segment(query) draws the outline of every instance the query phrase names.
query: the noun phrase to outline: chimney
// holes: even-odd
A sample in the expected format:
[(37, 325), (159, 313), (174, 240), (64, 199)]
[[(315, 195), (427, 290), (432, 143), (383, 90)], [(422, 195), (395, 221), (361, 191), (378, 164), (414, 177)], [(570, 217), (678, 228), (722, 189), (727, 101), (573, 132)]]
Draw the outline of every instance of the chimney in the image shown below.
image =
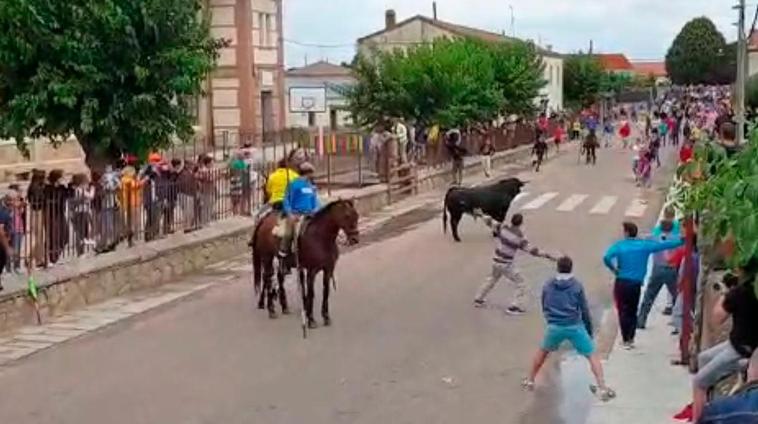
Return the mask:
[(437, 13), (437, 3), (435, 0), (432, 5), (433, 13), (433, 18), (436, 22), (438, 16)]
[(388, 9), (385, 13), (385, 29), (391, 29), (395, 27), (396, 25), (396, 14), (394, 10), (390, 9)]

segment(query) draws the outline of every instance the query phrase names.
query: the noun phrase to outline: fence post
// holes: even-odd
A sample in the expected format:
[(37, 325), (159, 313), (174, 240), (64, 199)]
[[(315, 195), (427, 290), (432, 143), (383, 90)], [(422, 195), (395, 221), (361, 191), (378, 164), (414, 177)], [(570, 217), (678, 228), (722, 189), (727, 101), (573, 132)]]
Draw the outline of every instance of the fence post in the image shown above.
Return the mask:
[(327, 192), (328, 196), (331, 196), (331, 180), (332, 166), (331, 155), (332, 155), (331, 151), (327, 150)]
[(359, 133), (357, 140), (357, 149), (358, 171), (358, 184), (359, 188), (363, 188), (362, 158), (363, 160), (363, 140)]
[(392, 204), (392, 171), (389, 156), (389, 154), (385, 154), (384, 157), (386, 174), (387, 196), (388, 204)]

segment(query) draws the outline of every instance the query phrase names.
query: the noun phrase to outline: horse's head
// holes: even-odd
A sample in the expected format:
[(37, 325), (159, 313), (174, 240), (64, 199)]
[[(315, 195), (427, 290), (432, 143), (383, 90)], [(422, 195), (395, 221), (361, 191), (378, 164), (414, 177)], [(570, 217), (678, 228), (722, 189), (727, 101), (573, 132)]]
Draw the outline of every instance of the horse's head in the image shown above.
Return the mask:
[(332, 206), (333, 216), (340, 229), (346, 233), (349, 245), (356, 245), (359, 241), (359, 234), (358, 225), (359, 215), (352, 200), (339, 200)]

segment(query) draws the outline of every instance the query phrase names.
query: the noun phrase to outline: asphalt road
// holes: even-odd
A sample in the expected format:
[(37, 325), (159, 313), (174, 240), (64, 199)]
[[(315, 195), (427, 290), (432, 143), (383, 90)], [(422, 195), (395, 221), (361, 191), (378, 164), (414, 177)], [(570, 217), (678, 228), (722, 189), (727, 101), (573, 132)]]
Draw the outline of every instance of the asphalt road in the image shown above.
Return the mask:
[[(493, 243), (485, 227), (466, 218), (461, 229), (463, 243), (457, 244), (442, 234), (439, 214), (431, 208), (407, 216), (386, 236), (343, 255), (338, 268), (338, 289), (332, 300), (333, 327), (314, 330), (306, 341), (301, 338), (297, 313), (271, 322), (263, 311), (254, 310), (249, 275), (242, 274), (232, 284), (216, 287), (175, 304), (44, 351), (0, 369), (0, 423), (113, 424), (226, 423), (452, 423), (582, 423), (591, 402), (585, 386), (590, 372), (584, 363), (568, 353), (554, 360), (535, 394), (522, 391), (519, 385), (543, 331), (538, 299), (542, 283), (554, 272), (551, 263), (526, 257), (519, 258), (519, 266), (531, 286), (530, 313), (521, 317), (509, 317), (502, 313), (512, 289), (504, 283), (493, 292), (489, 309), (472, 308), (473, 294), (489, 273)], [(620, 224), (628, 213), (645, 228), (655, 220), (664, 194), (656, 188), (643, 195), (631, 180), (631, 152), (616, 148), (600, 150), (598, 166), (578, 165), (575, 152), (548, 163), (540, 174), (524, 173), (530, 181), (516, 208), (525, 208), (526, 233), (535, 245), (573, 256), (577, 275), (585, 284), (596, 321), (610, 305), (610, 277), (602, 267), (601, 256), (608, 243), (620, 236)], [(671, 177), (672, 169), (664, 167), (657, 177), (658, 187)], [(642, 196), (649, 199), (647, 206), (634, 201)]]

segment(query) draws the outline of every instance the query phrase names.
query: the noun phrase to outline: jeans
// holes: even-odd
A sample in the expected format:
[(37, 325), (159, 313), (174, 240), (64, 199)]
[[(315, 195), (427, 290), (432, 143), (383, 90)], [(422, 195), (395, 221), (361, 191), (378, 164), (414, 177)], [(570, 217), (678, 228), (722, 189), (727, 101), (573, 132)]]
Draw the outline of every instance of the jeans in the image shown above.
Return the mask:
[(13, 251), (13, 257), (10, 262), (10, 266), (11, 270), (15, 271), (19, 271), (21, 266), (22, 249), (24, 237), (24, 233), (15, 233), (15, 232), (11, 234), (11, 238)]
[(492, 267), (491, 273), (487, 280), (477, 293), (475, 300), (480, 301), (484, 301), (487, 296), (499, 281), (500, 279), (504, 277), (511, 281), (514, 285), (515, 289), (511, 304), (513, 306), (523, 308), (526, 297), (526, 286), (525, 281), (521, 275), (515, 267), (513, 263), (506, 264), (494, 263)]
[(637, 326), (637, 315), (642, 283), (621, 279), (617, 279), (614, 285), (614, 296), (618, 313), (620, 328), (623, 342), (633, 342), (635, 338)]
[(645, 328), (648, 316), (657, 297), (662, 287), (666, 286), (670, 295), (675, 298), (677, 291), (677, 279), (678, 273), (676, 269), (672, 267), (661, 265), (654, 265), (650, 280), (645, 289), (643, 299), (639, 309), (638, 318), (638, 328)]
[(492, 156), (490, 155), (481, 155), (481, 160), (485, 176), (488, 177), (491, 175), (492, 169)]
[(694, 378), (695, 385), (701, 389), (706, 390), (714, 386), (723, 378), (739, 370), (740, 369), (739, 362), (743, 357), (738, 353), (729, 340), (727, 340), (708, 349), (700, 353), (697, 358), (699, 370)]

